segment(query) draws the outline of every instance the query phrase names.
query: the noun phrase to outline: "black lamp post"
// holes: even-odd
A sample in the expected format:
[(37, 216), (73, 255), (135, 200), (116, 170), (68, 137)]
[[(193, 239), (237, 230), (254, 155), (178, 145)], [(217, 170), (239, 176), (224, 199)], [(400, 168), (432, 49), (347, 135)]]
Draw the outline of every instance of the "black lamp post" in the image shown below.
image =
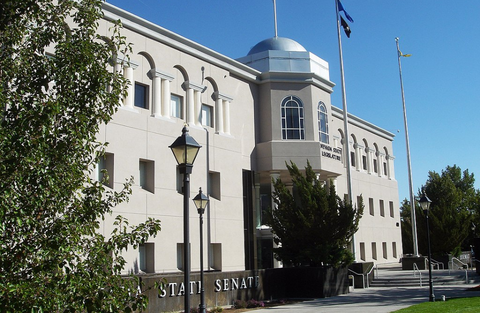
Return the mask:
[(419, 201), (420, 204), (426, 216), (427, 232), (428, 251), (429, 267), (429, 286), (430, 294), (429, 299), (430, 303), (435, 301), (435, 296), (433, 290), (432, 271), (431, 273), (432, 268), (431, 263), (431, 247), (430, 240), (429, 219), (429, 213), (430, 205), (432, 201), (427, 197), (425, 193), (424, 194)]
[(195, 196), (193, 200), (196, 207), (199, 215), (200, 235), (200, 270), (201, 292), (201, 296), (199, 308), (199, 313), (206, 313), (205, 300), (204, 288), (203, 265), (203, 215), (205, 211), (206, 205), (207, 207), (209, 201), (208, 197), (203, 194), (200, 187), (199, 193)]
[(190, 183), (190, 175), (192, 172), (193, 164), (201, 146), (188, 134), (188, 129), (185, 125), (182, 131), (182, 135), (177, 138), (169, 147), (172, 151), (178, 164), (179, 169), (181, 174), (183, 174), (184, 215), (184, 284), (185, 288), (184, 303), (184, 313), (190, 313), (190, 260), (189, 237), (189, 205)]

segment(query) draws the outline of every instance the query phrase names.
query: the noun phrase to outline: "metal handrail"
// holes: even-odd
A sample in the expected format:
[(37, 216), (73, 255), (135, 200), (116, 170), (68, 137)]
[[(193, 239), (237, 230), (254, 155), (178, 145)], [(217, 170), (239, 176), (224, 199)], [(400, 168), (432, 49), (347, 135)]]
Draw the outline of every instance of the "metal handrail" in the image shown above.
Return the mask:
[(366, 277), (367, 275), (367, 288), (369, 288), (369, 276), (372, 272), (376, 266), (377, 265), (373, 265), (373, 263), (371, 269), (367, 272)]
[[(458, 258), (452, 257), (451, 261), (448, 262), (451, 263), (451, 267), (453, 270), (454, 261), (461, 264), (461, 266), (459, 267), (456, 268), (458, 269), (463, 269), (465, 270), (466, 284), (468, 284), (468, 268), (469, 270), (468, 264), (461, 261)], [(450, 265), (449, 267), (449, 275), (450, 273)], [(457, 265), (458, 267), (458, 264)]]
[(350, 269), (348, 269), (348, 271), (358, 276), (362, 276), (362, 283), (364, 290), (365, 288), (365, 281), (364, 277), (365, 278), (364, 274), (361, 274), (354, 271)]
[[(432, 269), (435, 269), (435, 265), (437, 268), (437, 270), (440, 270), (440, 264), (443, 270), (444, 269), (444, 265), (443, 262), (441, 262), (437, 261), (432, 258), (431, 259)], [(425, 268), (428, 269), (428, 259), (426, 256), (424, 260), (425, 262)]]
[(416, 273), (420, 274), (419, 275), (420, 288), (421, 286), (422, 288), (422, 275), (419, 269), (417, 264), (415, 263), (413, 263), (413, 273), (414, 277), (416, 277)]

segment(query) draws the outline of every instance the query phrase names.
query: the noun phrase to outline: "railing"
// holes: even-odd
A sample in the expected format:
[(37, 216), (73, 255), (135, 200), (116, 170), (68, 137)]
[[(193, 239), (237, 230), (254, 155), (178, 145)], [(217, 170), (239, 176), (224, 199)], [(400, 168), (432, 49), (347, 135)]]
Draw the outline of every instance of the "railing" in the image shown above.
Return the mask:
[[(366, 275), (367, 279), (367, 288), (369, 288), (369, 276), (373, 271), (376, 267), (377, 266), (372, 264), (372, 266), (370, 270), (368, 271)], [(378, 272), (377, 275), (378, 277)]]
[(422, 287), (422, 276), (420, 271), (416, 263), (413, 263), (413, 275), (416, 279), (416, 273), (418, 273), (419, 277), (420, 287)]
[(465, 277), (466, 283), (467, 285), (469, 281), (468, 278), (468, 264), (461, 261), (458, 258), (452, 257), (451, 261), (449, 261), (449, 275), (451, 269), (454, 269), (454, 265), (456, 265), (457, 268), (455, 269), (461, 269), (465, 270)]
[[(353, 274), (358, 276), (362, 276), (362, 283), (364, 290), (365, 288), (365, 275), (363, 274), (358, 273), (350, 269), (347, 270), (352, 273), (353, 273)], [(355, 286), (355, 283), (354, 284)]]
[[(438, 271), (439, 269), (440, 271), (440, 266), (443, 271), (444, 267), (444, 264), (441, 262), (437, 261), (432, 258), (431, 260), (432, 268), (433, 269), (435, 269), (436, 266)], [(428, 269), (428, 258), (425, 258), (425, 269)]]

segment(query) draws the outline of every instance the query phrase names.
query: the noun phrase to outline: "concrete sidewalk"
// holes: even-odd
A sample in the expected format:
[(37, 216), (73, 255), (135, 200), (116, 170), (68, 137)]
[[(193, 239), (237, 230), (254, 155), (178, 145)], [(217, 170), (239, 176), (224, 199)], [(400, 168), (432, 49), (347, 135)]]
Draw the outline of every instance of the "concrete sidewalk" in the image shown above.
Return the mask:
[[(370, 312), (383, 313), (392, 312), (416, 304), (429, 301), (429, 285), (421, 287), (375, 288), (361, 289), (357, 289), (348, 294), (327, 298), (323, 298), (300, 302), (296, 304), (267, 308), (255, 311), (256, 313), (275, 312), (298, 312), (307, 313), (314, 312), (337, 313)], [(441, 301), (441, 296), (443, 295), (448, 299), (460, 297), (475, 297), (480, 296), (480, 291), (465, 291), (469, 288), (475, 287), (475, 284), (463, 284), (459, 285), (446, 285), (434, 287), (434, 293), (436, 297), (436, 301)]]

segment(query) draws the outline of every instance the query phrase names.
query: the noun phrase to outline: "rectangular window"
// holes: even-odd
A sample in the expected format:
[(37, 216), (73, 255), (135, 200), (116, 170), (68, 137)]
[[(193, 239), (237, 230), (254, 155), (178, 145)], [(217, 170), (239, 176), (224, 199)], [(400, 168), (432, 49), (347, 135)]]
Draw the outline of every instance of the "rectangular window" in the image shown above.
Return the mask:
[(211, 260), (212, 264), (210, 264), (210, 267), (215, 270), (221, 271), (222, 269), (222, 244), (220, 243), (211, 243), (210, 247), (211, 247), (212, 258)]
[(364, 242), (360, 242), (360, 257), (362, 261), (366, 261), (365, 247), (365, 243)]
[(374, 172), (377, 173), (378, 173), (377, 165), (377, 161), (375, 158), (373, 161)]
[(393, 201), (389, 201), (390, 213), (390, 217), (392, 217), (393, 219), (394, 215), (394, 205)]
[(370, 215), (374, 216), (374, 203), (373, 198), (369, 198), (369, 211)]
[(372, 242), (371, 244), (372, 250), (372, 259), (377, 260), (377, 253), (376, 242)]
[[(177, 268), (182, 271), (184, 271), (184, 244), (182, 243), (177, 243)], [(190, 252), (189, 254), (191, 255), (191, 244), (189, 244), (189, 248)]]
[(182, 97), (172, 94), (171, 97), (171, 116), (174, 117), (181, 119), (183, 119), (184, 114), (183, 113), (183, 101)]
[(155, 272), (154, 265), (155, 260), (154, 257), (154, 243), (147, 243), (139, 245), (139, 249), (138, 264), (139, 270), (145, 273), (153, 273)]
[(205, 104), (202, 104), (201, 119), (201, 124), (205, 126), (213, 127), (213, 107)]
[(364, 156), (362, 156), (363, 168), (365, 170), (367, 170), (367, 158), (364, 154)]
[(150, 192), (154, 193), (154, 178), (155, 174), (154, 170), (154, 161), (141, 159), (139, 162), (139, 184), (141, 188)]
[(383, 164), (383, 173), (386, 177), (387, 173), (387, 164), (385, 161)]
[(100, 156), (97, 165), (96, 176), (96, 180), (103, 183), (106, 186), (113, 188), (114, 184), (114, 154), (110, 153), (105, 153), (104, 156)]
[(355, 161), (355, 152), (350, 152), (350, 158), (351, 166), (354, 167), (356, 166)]
[(386, 259), (388, 258), (387, 249), (387, 244), (386, 242), (382, 242), (382, 246), (383, 258)]
[(397, 258), (397, 253), (396, 242), (392, 242), (392, 254), (394, 258)]
[(148, 85), (140, 84), (142, 83), (135, 82), (135, 88), (134, 93), (135, 91), (134, 98), (134, 103), (135, 107), (144, 108), (144, 109), (148, 109)]
[(210, 196), (218, 200), (221, 200), (221, 186), (220, 173), (211, 171), (209, 174), (209, 188)]
[(383, 218), (385, 215), (384, 202), (383, 200), (379, 200), (380, 208), (380, 214)]

